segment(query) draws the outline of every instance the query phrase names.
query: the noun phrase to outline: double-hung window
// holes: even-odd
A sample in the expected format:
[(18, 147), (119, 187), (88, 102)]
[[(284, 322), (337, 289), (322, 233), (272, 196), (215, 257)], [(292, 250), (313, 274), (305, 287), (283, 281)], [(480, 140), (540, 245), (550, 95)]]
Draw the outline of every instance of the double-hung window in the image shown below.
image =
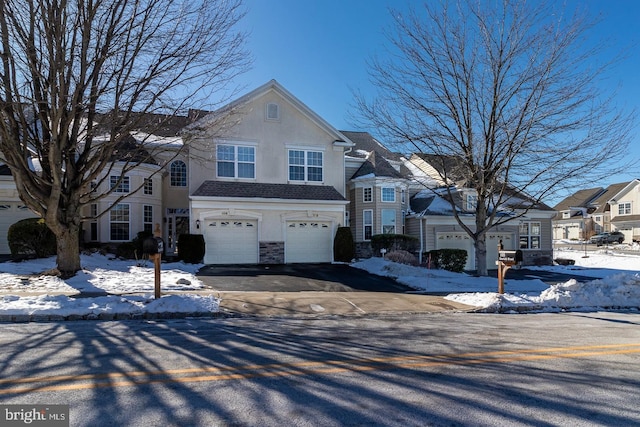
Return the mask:
[(129, 193), (130, 189), (130, 182), (128, 176), (110, 176), (110, 188), (113, 189), (115, 193)]
[(522, 222), (519, 227), (519, 245), (521, 249), (540, 249), (541, 245), (541, 222)]
[(624, 202), (618, 204), (618, 215), (627, 215), (631, 214), (632, 209), (631, 208), (631, 202)]
[(382, 234), (396, 234), (396, 211), (391, 209), (382, 209), (381, 213), (382, 227)]
[(149, 205), (143, 205), (143, 229), (145, 232), (152, 233), (153, 227), (153, 206)]
[(217, 146), (217, 177), (242, 178), (252, 179), (255, 178), (255, 147), (246, 146), (221, 144)]
[(144, 187), (143, 191), (145, 195), (153, 195), (153, 179), (151, 178), (144, 178)]
[(118, 203), (110, 211), (110, 240), (115, 241), (126, 241), (130, 240), (129, 226), (130, 218), (130, 204)]
[(288, 152), (289, 174), (289, 181), (298, 181), (323, 182), (323, 153), (319, 151), (296, 150), (292, 149)]
[(372, 236), (373, 232), (373, 210), (363, 210), (363, 232), (364, 240), (370, 240)]

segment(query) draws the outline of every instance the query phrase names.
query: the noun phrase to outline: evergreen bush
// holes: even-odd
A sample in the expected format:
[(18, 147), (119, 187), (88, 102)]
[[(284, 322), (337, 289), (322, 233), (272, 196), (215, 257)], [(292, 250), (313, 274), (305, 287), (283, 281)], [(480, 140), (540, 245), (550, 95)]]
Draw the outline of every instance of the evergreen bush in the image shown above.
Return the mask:
[(177, 246), (179, 259), (185, 262), (194, 264), (202, 262), (205, 254), (205, 245), (204, 236), (200, 234), (181, 234), (178, 239)]
[(333, 246), (334, 256), (334, 260), (340, 262), (351, 262), (355, 256), (355, 246), (354, 241), (350, 227), (339, 227), (337, 230)]
[(466, 264), (468, 255), (466, 250), (460, 249), (440, 249), (427, 252), (427, 257), (430, 257), (432, 268), (436, 268), (454, 272), (463, 272)]
[(371, 239), (371, 244), (374, 256), (380, 256), (380, 249), (386, 249), (387, 252), (401, 250), (413, 253), (419, 249), (419, 240), (417, 237), (400, 234), (379, 234), (377, 235), (373, 235)]
[(10, 226), (7, 235), (10, 250), (13, 259), (27, 258), (29, 257), (42, 258), (51, 256), (56, 254), (57, 250), (55, 236), (45, 223), (44, 219), (38, 218), (29, 218), (18, 221)]

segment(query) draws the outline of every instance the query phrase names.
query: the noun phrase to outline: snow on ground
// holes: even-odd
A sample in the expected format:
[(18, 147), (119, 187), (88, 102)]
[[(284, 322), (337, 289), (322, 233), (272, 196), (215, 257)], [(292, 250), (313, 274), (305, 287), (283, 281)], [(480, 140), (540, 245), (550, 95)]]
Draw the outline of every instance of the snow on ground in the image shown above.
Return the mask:
[[(0, 311), (1, 315), (34, 315), (85, 316), (116, 315), (120, 314), (133, 315), (148, 313), (209, 313), (218, 311), (219, 299), (211, 295), (184, 294), (180, 295), (163, 295), (158, 301), (153, 298), (155, 277), (153, 264), (148, 261), (139, 265), (136, 261), (116, 259), (98, 254), (80, 256), (83, 269), (70, 279), (65, 280), (42, 273), (55, 267), (55, 257), (27, 261), (18, 263), (8, 262), (0, 264)], [(186, 263), (162, 263), (161, 268), (161, 288), (163, 292), (172, 291), (195, 291), (205, 287), (195, 274), (202, 265), (185, 264)]]
[[(205, 287), (195, 274), (201, 266), (181, 263), (162, 263), (161, 286), (163, 292), (172, 291), (171, 295), (164, 295), (158, 300), (153, 299), (154, 283), (153, 264), (139, 265), (133, 260), (120, 260), (97, 254), (81, 256), (83, 268), (75, 277), (65, 280), (42, 273), (55, 267), (55, 257), (16, 263), (10, 262), (0, 263), (0, 315), (52, 315), (67, 316), (134, 315), (149, 313), (213, 313), (218, 311), (220, 300), (207, 292), (197, 293)], [(519, 280), (510, 279), (508, 272), (505, 281), (506, 294), (497, 294), (497, 279), (407, 266), (376, 258), (354, 262), (352, 266), (380, 275), (392, 277), (404, 284), (431, 293), (447, 294), (446, 298), (477, 307), (481, 310), (500, 312), (614, 309), (640, 309), (640, 254), (625, 254), (606, 249), (588, 253), (588, 259), (577, 245), (575, 249), (555, 250), (554, 257), (575, 259), (575, 266), (554, 266), (536, 267), (531, 269), (574, 275), (578, 280), (582, 276), (600, 278), (592, 281), (580, 282), (574, 279), (550, 287), (539, 279)]]
[(379, 257), (357, 262), (351, 265), (379, 275), (391, 277), (406, 285), (431, 293), (447, 293), (447, 299), (478, 307), (483, 311), (493, 312), (547, 311), (609, 309), (640, 309), (640, 255), (619, 253), (608, 249), (588, 253), (586, 259), (582, 250), (569, 248), (554, 250), (554, 258), (567, 258), (575, 260), (574, 266), (556, 266), (530, 267), (531, 270), (548, 271), (579, 276), (597, 277), (600, 279), (584, 282), (580, 282), (574, 279), (550, 286), (538, 279), (524, 280), (509, 279), (508, 271), (505, 280), (505, 294), (497, 294), (497, 278), (478, 277), (438, 270), (431, 270), (388, 262)]

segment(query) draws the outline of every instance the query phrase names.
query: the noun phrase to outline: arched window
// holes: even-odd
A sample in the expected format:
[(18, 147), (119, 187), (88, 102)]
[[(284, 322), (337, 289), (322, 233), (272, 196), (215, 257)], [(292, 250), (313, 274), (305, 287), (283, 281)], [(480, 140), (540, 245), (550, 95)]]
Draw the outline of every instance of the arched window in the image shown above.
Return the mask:
[(181, 160), (177, 160), (172, 162), (170, 166), (170, 185), (176, 187), (187, 187), (187, 168), (185, 162)]

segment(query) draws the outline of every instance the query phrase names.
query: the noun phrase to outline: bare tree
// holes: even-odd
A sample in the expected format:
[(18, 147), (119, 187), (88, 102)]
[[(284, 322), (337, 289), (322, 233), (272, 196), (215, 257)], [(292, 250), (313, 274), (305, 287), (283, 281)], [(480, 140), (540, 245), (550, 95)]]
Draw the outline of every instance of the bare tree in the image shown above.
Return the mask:
[[(231, 79), (248, 67), (250, 60), (244, 49), (245, 34), (234, 29), (245, 13), (239, 0), (0, 0), (0, 27), (2, 67), (0, 71), (0, 150), (13, 175), (21, 198), (29, 208), (42, 216), (57, 238), (57, 266), (62, 274), (69, 275), (80, 269), (79, 234), (82, 207), (103, 196), (90, 192), (90, 184), (119, 159), (117, 155), (130, 148), (130, 132), (143, 126), (152, 134), (154, 128), (162, 128), (179, 113), (199, 102), (221, 96)], [(122, 175), (163, 148), (157, 145), (140, 148), (138, 154), (127, 156)]]
[[(597, 182), (623, 167), (621, 161), (626, 154), (633, 115), (619, 112), (613, 108), (613, 95), (604, 93), (599, 85), (618, 58), (603, 62), (599, 55), (606, 52), (603, 44), (587, 44), (590, 30), (596, 23), (580, 13), (565, 15), (555, 2), (461, 0), (437, 4), (425, 2), (424, 8), (404, 14), (394, 12), (394, 31), (388, 36), (391, 43), (387, 57), (372, 60), (370, 76), (379, 96), (371, 101), (361, 94), (355, 94), (363, 118), (389, 141), (442, 159), (436, 167), (445, 183), (456, 181), (476, 191), (475, 229), (464, 224), (457, 210), (452, 209), (459, 224), (474, 239), (478, 274), (487, 275), (485, 234), (489, 229), (514, 217), (497, 215), (518, 192), (536, 203), (550, 197), (560, 188), (564, 189), (590, 181)], [(523, 215), (528, 207), (522, 203), (513, 215)]]

